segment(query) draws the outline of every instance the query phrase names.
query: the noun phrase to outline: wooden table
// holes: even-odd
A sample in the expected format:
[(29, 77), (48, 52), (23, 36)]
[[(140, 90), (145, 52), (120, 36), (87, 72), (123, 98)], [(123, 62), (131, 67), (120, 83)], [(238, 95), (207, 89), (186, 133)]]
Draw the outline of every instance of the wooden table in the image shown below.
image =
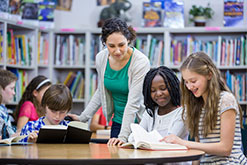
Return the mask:
[(109, 147), (105, 144), (97, 144), (93, 143), (87, 144), (35, 144), (37, 143), (23, 146), (19, 145), (7, 146), (0, 146), (0, 164), (8, 164), (12, 163), (17, 164), (78, 164), (85, 164), (83, 165), (92, 164), (134, 164), (155, 163), (176, 162), (194, 160), (198, 160), (204, 155), (203, 151), (196, 150), (180, 151), (153, 151), (139, 150), (118, 148), (117, 146)]

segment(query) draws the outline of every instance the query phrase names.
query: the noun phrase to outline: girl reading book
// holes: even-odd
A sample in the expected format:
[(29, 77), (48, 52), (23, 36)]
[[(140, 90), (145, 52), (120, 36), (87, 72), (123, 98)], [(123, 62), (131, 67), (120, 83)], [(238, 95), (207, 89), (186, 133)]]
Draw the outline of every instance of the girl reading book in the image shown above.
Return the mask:
[(47, 78), (45, 76), (39, 75), (31, 80), (31, 81), (26, 88), (19, 103), (15, 112), (15, 116), (17, 120), (17, 130), (20, 131), (21, 131), (22, 127), (29, 121), (34, 121), (38, 119), (39, 117), (44, 116), (44, 110), (42, 110), (41, 104), (41, 100), (45, 91), (46, 91), (51, 84), (51, 81)]
[[(174, 134), (184, 139), (188, 140), (188, 132), (182, 119), (182, 109), (180, 106), (180, 94), (179, 81), (177, 77), (172, 70), (164, 66), (159, 66), (161, 67), (151, 69), (146, 75), (144, 81), (143, 90), (144, 100), (144, 104), (146, 108), (146, 112), (144, 112), (143, 117), (140, 124), (148, 133), (155, 129), (160, 133), (162, 137), (170, 134)], [(133, 134), (131, 134), (128, 140), (129, 142), (133, 142)]]
[(37, 134), (40, 128), (45, 125), (62, 125), (67, 126), (69, 121), (65, 121), (64, 118), (71, 109), (72, 107), (72, 98), (71, 93), (67, 86), (66, 86), (62, 84), (54, 84), (56, 85), (51, 85), (46, 91), (42, 99), (41, 105), (45, 110), (45, 116), (39, 118), (38, 120), (34, 121), (30, 121), (25, 125), (21, 131), (21, 135), (30, 135), (26, 138), (22, 140), (25, 142), (36, 142), (37, 138)]
[(170, 135), (162, 139), (167, 142), (184, 145), (191, 149), (197, 149), (205, 151), (206, 155), (200, 161), (201, 164), (247, 164), (246, 158), (241, 150), (241, 134), (242, 112), (240, 107), (236, 99), (225, 83), (221, 76), (220, 72), (216, 67), (208, 55), (203, 52), (192, 53), (182, 64), (180, 70), (182, 74), (181, 89), (182, 87), (182, 106), (186, 108), (182, 111), (185, 117), (184, 121), (189, 129), (190, 134), (195, 138), (196, 142), (188, 141), (174, 135)]

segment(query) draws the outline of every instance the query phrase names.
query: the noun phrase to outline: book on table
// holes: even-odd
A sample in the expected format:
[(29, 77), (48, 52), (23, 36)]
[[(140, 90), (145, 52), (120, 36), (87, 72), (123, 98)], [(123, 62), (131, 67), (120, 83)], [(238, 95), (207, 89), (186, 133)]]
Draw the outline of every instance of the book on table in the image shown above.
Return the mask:
[(21, 135), (23, 136), (18, 136), (12, 137), (5, 139), (0, 140), (0, 146), (4, 145), (2, 146), (11, 145), (23, 145), (30, 144), (32, 143), (25, 142), (21, 142), (19, 141), (23, 139), (27, 136), (25, 135)]
[(168, 151), (177, 150), (187, 150), (187, 147), (182, 145), (177, 144), (173, 144), (164, 142), (160, 142), (160, 140), (163, 138), (156, 129), (150, 132), (148, 132), (143, 128), (140, 125), (132, 123), (131, 126), (131, 130), (133, 134), (133, 137), (134, 141), (132, 142), (125, 143), (120, 146), (123, 148), (133, 148), (138, 149), (153, 150)]
[(68, 125), (67, 127), (62, 125), (46, 125), (42, 127), (41, 128), (38, 135), (37, 143), (75, 143), (86, 144), (90, 142), (91, 137), (92, 133), (88, 128), (88, 124), (86, 123), (81, 122), (77, 121), (71, 121)]

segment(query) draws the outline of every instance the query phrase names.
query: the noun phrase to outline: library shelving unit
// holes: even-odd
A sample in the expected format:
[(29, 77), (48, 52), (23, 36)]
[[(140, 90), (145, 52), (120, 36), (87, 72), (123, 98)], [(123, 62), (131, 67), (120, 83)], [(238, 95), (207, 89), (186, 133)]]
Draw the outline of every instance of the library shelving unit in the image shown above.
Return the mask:
[(88, 59), (90, 38), (88, 30), (85, 29), (72, 31), (63, 29), (55, 29), (53, 37), (53, 43), (55, 43), (53, 52), (52, 65), (53, 65), (52, 70), (52, 82), (56, 83), (60, 82), (66, 84), (70, 88), (73, 98), (73, 104), (72, 113), (76, 113), (79, 114), (84, 108), (86, 100), (89, 99), (85, 93), (88, 93), (89, 86), (88, 75), (89, 77), (88, 70), (89, 67), (86, 67), (89, 63)]
[[(0, 68), (16, 70), (27, 73), (28, 76), (26, 84), (34, 77), (39, 74), (45, 75), (51, 79), (53, 83), (65, 83), (70, 87), (73, 97), (73, 112), (78, 114), (85, 108), (93, 94), (97, 86), (97, 75), (95, 65), (95, 55), (103, 48), (100, 37), (101, 33), (101, 28), (79, 29), (81, 30), (67, 29), (63, 29), (47, 30), (27, 24), (15, 22), (10, 20), (0, 19)], [(246, 94), (247, 88), (247, 28), (241, 28), (218, 27), (214, 28), (204, 27), (199, 28), (191, 27), (175, 29), (165, 28), (143, 28), (137, 27), (135, 29), (137, 33), (137, 38), (133, 45), (147, 55), (153, 68), (162, 65), (172, 68), (180, 76), (178, 69), (183, 59), (191, 53), (197, 51), (205, 51), (213, 60), (222, 73), (233, 92), (239, 101), (246, 116), (247, 98)], [(31, 57), (25, 62), (18, 60), (23, 56), (19, 56), (21, 52), (19, 43), (22, 38), (21, 35), (25, 38), (27, 50)], [(18, 51), (13, 54), (11, 47), (11, 42), (17, 42)], [(12, 104), (17, 104), (18, 98), (16, 98), (16, 102)], [(16, 60), (14, 57), (20, 57)], [(11, 41), (11, 36), (14, 37)]]
[(19, 21), (10, 20), (8, 19), (0, 18), (0, 68), (10, 70), (16, 74), (18, 78), (16, 85), (16, 94), (13, 101), (7, 105), (10, 109), (14, 110), (20, 99), (25, 88), (30, 81), (36, 76), (41, 74), (46, 76), (51, 79), (51, 69), (52, 67), (50, 59), (51, 55), (51, 48), (50, 44), (52, 41), (52, 34), (53, 34), (51, 30), (41, 29), (39, 27)]
[(36, 49), (37, 38), (38, 29), (33, 26), (15, 22), (10, 20), (0, 19), (0, 23), (1, 27), (0, 26), (2, 41), (1, 45), (2, 55), (3, 53), (2, 59), (3, 63), (2, 64), (2, 68), (10, 70), (16, 74), (18, 78), (16, 89), (16, 95), (13, 102), (11, 104), (15, 106), (18, 102), (26, 85), (32, 78), (38, 74), (37, 70)]
[(174, 29), (170, 29), (166, 41), (169, 41), (169, 45), (165, 48), (167, 52), (164, 54), (169, 54), (168, 59), (167, 66), (174, 69), (178, 69), (180, 65), (182, 60), (191, 53), (197, 51), (204, 51), (212, 58), (216, 65), (220, 70), (228, 85), (237, 98), (243, 109), (246, 116), (247, 98), (246, 91), (247, 83), (247, 28), (230, 28), (222, 27), (220, 28), (194, 28)]
[(37, 42), (38, 46), (37, 47), (37, 61), (38, 71), (38, 75), (43, 75), (50, 79), (52, 79), (52, 74), (51, 76), (52, 70), (52, 63), (51, 63), (53, 58), (52, 53), (52, 48), (54, 43), (52, 42), (53, 40), (53, 33), (51, 30), (41, 29), (38, 31)]
[[(176, 72), (179, 77), (181, 77), (179, 70), (182, 60), (191, 53), (197, 51), (205, 51), (213, 60), (222, 73), (225, 78), (228, 85), (236, 96), (243, 109), (246, 116), (247, 98), (246, 92), (247, 76), (247, 28), (213, 27), (189, 27), (187, 28), (172, 29), (168, 28), (135, 28), (137, 34), (137, 38), (134, 44), (134, 46), (148, 56), (152, 67), (163, 65), (170, 67)], [(94, 86), (95, 72), (95, 67), (94, 62), (96, 53), (102, 49), (100, 38), (101, 29), (95, 28), (97, 29), (90, 29), (90, 40), (91, 46), (89, 71), (90, 79), (90, 85)], [(90, 97), (94, 88), (92, 86), (88, 94)]]

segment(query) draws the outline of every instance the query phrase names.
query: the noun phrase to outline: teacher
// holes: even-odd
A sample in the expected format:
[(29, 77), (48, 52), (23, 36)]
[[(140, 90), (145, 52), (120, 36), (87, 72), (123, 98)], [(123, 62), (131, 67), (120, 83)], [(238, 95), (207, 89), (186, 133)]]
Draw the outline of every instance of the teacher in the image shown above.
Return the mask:
[(118, 145), (124, 142), (127, 142), (128, 137), (131, 132), (130, 128), (130, 124), (135, 122), (135, 119), (140, 120), (144, 111), (142, 91), (144, 78), (150, 67), (150, 63), (147, 57), (140, 51), (130, 45), (132, 41), (136, 38), (136, 34), (133, 28), (129, 26), (125, 22), (118, 18), (113, 18), (105, 21), (105, 22), (102, 28), (102, 43), (106, 48), (98, 53), (96, 56), (96, 68), (99, 81), (97, 89), (86, 108), (79, 116), (72, 114), (69, 115), (75, 120), (79, 120), (85, 122), (92, 118), (101, 105), (108, 124), (113, 114), (111, 132), (111, 138), (108, 142), (108, 145)]

